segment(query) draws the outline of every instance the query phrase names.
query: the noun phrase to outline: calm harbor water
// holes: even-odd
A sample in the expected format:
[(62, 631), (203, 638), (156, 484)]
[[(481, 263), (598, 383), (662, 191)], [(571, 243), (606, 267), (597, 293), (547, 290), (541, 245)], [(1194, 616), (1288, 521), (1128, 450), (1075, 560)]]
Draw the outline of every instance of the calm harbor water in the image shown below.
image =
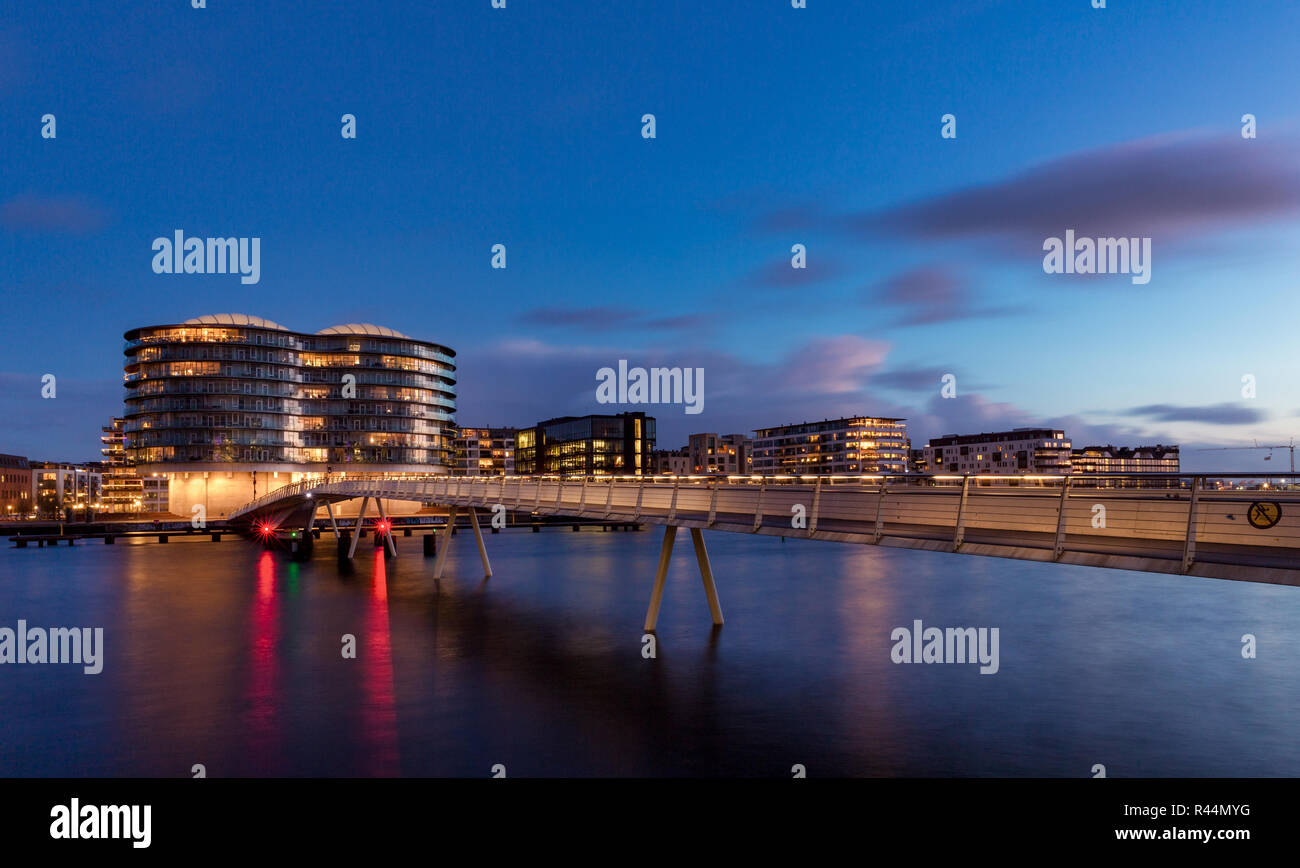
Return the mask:
[[(386, 561), (363, 539), (352, 573), (340, 572), (328, 532), (305, 564), (241, 541), (101, 545), (0, 551), (0, 626), (100, 626), (105, 632), (104, 672), (91, 677), (72, 665), (0, 665), (0, 776), (187, 776), (201, 763), (209, 776), (488, 776), (498, 763), (512, 776), (788, 776), (798, 763), (812, 776), (1089, 776), (1099, 762), (1110, 776), (1300, 776), (1300, 589), (859, 546), (706, 533), (727, 626), (714, 633), (688, 538), (679, 537), (659, 625), (657, 659), (643, 659), (640, 636), (662, 531), (637, 533), (507, 531), (486, 537), (495, 577), (484, 582), (471, 535), (457, 535), (440, 585), (416, 538), (398, 538), (400, 557)], [(1000, 672), (986, 676), (973, 665), (894, 664), (890, 632), (917, 619), (927, 626), (999, 627)], [(357, 660), (342, 659), (341, 636), (357, 636)], [(1241, 638), (1255, 635), (1259, 657), (1243, 660)]]

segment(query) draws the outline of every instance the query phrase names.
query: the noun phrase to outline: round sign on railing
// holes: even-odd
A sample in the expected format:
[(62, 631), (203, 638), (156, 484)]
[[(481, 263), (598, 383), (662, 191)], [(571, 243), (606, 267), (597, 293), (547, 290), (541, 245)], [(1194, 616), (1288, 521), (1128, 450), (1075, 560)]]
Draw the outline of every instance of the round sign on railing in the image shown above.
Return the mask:
[(1248, 520), (1252, 527), (1259, 529), (1269, 529), (1276, 525), (1281, 518), (1282, 512), (1280, 504), (1276, 502), (1257, 502), (1252, 503), (1247, 512)]

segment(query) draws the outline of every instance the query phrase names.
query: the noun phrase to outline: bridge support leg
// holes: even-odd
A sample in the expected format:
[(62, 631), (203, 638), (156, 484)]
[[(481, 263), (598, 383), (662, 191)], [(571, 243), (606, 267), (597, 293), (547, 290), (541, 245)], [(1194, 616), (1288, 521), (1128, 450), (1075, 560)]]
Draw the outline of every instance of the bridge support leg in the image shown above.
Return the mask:
[[(390, 524), (387, 531), (384, 534), (386, 545), (391, 556), (396, 557), (397, 553), (392, 535), (392, 528)], [(386, 524), (388, 524), (383, 504), (381, 498), (375, 498), (381, 520)]]
[(435, 581), (441, 578), (444, 565), (449, 548), (457, 514), (457, 507), (451, 506), (449, 510), (446, 527), (444, 531), (444, 537), (438, 551), (435, 563), (434, 575)]
[(493, 574), (485, 547), (476, 510), (472, 506), (469, 510), (469, 516), (470, 520), (485, 573), (485, 578), (490, 578)]
[(674, 544), (677, 528), (674, 524), (666, 526), (650, 601), (644, 626), (644, 632), (655, 632), (666, 579), (666, 575)]
[(340, 537), (340, 532), (332, 508), (332, 504), (326, 500), (325, 505), (334, 535), (334, 536), (337, 541)]
[(362, 525), (369, 497), (363, 497), (361, 505), (356, 522), (355, 529), (348, 553), (348, 560), (354, 559), (356, 547), (361, 535)]
[[(675, 541), (677, 526), (669, 525), (666, 527), (644, 627), (644, 632), (655, 632), (666, 580), (666, 576)], [(701, 530), (697, 528), (690, 528), (691, 538), (714, 625), (721, 626), (724, 621), (709, 558)]]
[(702, 531), (698, 528), (691, 528), (691, 536), (705, 591), (714, 625), (721, 626), (724, 621), (707, 551), (703, 538)]

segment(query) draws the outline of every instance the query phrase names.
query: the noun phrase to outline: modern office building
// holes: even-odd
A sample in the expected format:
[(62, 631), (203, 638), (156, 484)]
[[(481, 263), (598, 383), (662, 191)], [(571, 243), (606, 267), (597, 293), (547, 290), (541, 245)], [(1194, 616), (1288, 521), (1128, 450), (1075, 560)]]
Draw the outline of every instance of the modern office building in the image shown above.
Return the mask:
[(312, 334), (292, 331), (280, 324), (242, 313), (201, 316), (181, 323), (135, 328), (125, 333), (125, 453), (143, 479), (155, 473), (167, 478), (172, 511), (189, 516), (194, 504), (204, 504), (208, 517), (215, 518), (272, 489), (298, 480), (331, 474), (449, 472), (451, 464), (455, 406), (455, 355), (452, 349), (371, 324), (337, 325)]
[(691, 474), (691, 463), (687, 447), (674, 450), (655, 450), (652, 455), (652, 473), (656, 475), (672, 475), (685, 476)]
[[(1073, 473), (1078, 474), (1103, 473), (1178, 473), (1180, 469), (1179, 446), (1156, 445), (1152, 446), (1125, 447), (1105, 446), (1090, 446), (1073, 450), (1072, 455)], [(1158, 487), (1166, 484), (1161, 480), (1121, 480), (1109, 479), (1104, 481), (1106, 485), (1120, 487)]]
[(515, 462), (516, 472), (521, 475), (548, 474), (571, 475), (644, 475), (652, 472), (652, 456), (655, 446), (656, 419), (640, 411), (611, 415), (591, 415), (580, 417), (560, 417), (517, 432)]
[(51, 518), (85, 518), (103, 509), (102, 494), (103, 467), (98, 463), (76, 464), (53, 462), (30, 462), (31, 486), (31, 499), (39, 516)]
[(964, 435), (948, 435), (930, 440), (924, 451), (924, 462), (930, 472), (939, 473), (1024, 474), (1066, 474), (1071, 472), (1071, 443), (1062, 430), (1046, 428), (1017, 428), (1009, 431)]
[(476, 428), (460, 427), (454, 441), (454, 473), (459, 475), (476, 476), (488, 476), (515, 475), (515, 448), (516, 428)]
[(907, 465), (907, 440), (905, 420), (900, 418), (860, 416), (756, 429), (753, 444), (752, 473), (762, 475), (793, 474), (815, 474), (819, 475), (888, 472), (905, 472)]
[(32, 476), (29, 462), (26, 457), (6, 454), (0, 454), (0, 518), (23, 518), (34, 512)]
[(742, 434), (719, 435), (715, 433), (690, 434), (688, 449), (692, 473), (704, 475), (714, 474), (737, 475), (749, 475), (752, 471), (752, 439)]

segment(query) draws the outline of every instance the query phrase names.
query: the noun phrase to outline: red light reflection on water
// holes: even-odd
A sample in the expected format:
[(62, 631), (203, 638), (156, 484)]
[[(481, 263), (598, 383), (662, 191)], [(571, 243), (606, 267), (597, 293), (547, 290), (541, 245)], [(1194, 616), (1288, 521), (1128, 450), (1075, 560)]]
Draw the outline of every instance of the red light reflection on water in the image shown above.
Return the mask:
[(250, 620), (252, 648), (245, 717), (249, 732), (250, 753), (265, 757), (269, 765), (276, 751), (277, 731), (277, 694), (278, 678), (276, 652), (279, 637), (278, 604), (275, 593), (276, 561), (272, 551), (263, 551), (257, 563), (257, 583)]
[(366, 737), (371, 744), (372, 774), (379, 776), (397, 776), (400, 770), (394, 679), (388, 607), (386, 565), (383, 548), (375, 548), (371, 593), (367, 610), (367, 638), (365, 650), (360, 655), (363, 665), (363, 687), (367, 699), (363, 707), (363, 721)]

